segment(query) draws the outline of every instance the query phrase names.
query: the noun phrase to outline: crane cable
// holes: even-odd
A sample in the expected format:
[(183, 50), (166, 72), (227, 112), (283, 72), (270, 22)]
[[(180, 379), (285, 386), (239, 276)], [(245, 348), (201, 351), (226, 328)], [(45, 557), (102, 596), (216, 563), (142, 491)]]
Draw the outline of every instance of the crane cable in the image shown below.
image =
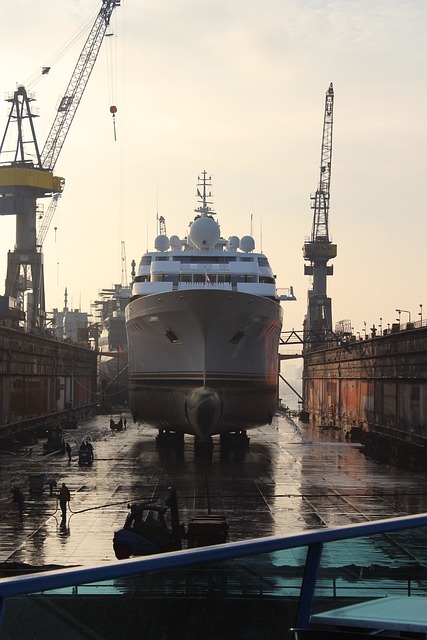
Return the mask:
[[(123, 62), (124, 42), (124, 37), (119, 39), (118, 28), (118, 18), (116, 12), (112, 16), (113, 25), (112, 30), (105, 34), (106, 42), (107, 74), (110, 105), (110, 111), (113, 121), (113, 127), (114, 141), (117, 141), (116, 123), (115, 118), (117, 111), (116, 100), (117, 102), (118, 66), (118, 61), (119, 55)], [(120, 54), (118, 52), (119, 43), (121, 43), (122, 47)], [(123, 19), (123, 33), (125, 22)]]
[[(116, 99), (117, 101), (117, 36), (114, 29), (105, 35), (106, 43), (107, 74), (110, 108), (110, 113), (112, 114), (113, 126), (114, 141), (117, 140), (115, 116), (117, 112)], [(116, 24), (114, 13), (112, 17)]]
[[(127, 102), (126, 95), (126, 52), (127, 48), (126, 37), (126, 29), (127, 25), (126, 12), (126, 3), (122, 3), (120, 14), (121, 27), (120, 52), (119, 51), (120, 65), (119, 73), (120, 83), (119, 90), (121, 105), (121, 112), (126, 115)], [(118, 218), (118, 236), (121, 241), (123, 238), (124, 195), (124, 176), (125, 154), (125, 140), (126, 134), (125, 127), (126, 117), (121, 118), (122, 125), (119, 152), (119, 195)], [(122, 268), (122, 257), (120, 253), (121, 266)], [(120, 243), (120, 251), (122, 245)]]
[(30, 88), (34, 87), (39, 82), (43, 76), (48, 74), (53, 66), (73, 47), (75, 43), (81, 39), (89, 30), (92, 26), (94, 18), (98, 11), (98, 9), (94, 9), (91, 13), (63, 46), (58, 49), (51, 57), (44, 66), (37, 68), (23, 83), (25, 87)]

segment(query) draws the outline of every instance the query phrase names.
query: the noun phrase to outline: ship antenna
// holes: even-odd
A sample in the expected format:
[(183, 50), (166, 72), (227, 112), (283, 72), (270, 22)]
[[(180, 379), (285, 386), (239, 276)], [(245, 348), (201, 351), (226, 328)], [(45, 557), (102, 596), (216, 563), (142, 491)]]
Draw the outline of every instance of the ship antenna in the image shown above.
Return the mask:
[(194, 211), (201, 216), (215, 215), (216, 212), (212, 209), (213, 202), (211, 201), (212, 195), (211, 186), (212, 188), (211, 176), (207, 176), (207, 172), (202, 170), (202, 176), (198, 176), (197, 192), (198, 202), (199, 206)]

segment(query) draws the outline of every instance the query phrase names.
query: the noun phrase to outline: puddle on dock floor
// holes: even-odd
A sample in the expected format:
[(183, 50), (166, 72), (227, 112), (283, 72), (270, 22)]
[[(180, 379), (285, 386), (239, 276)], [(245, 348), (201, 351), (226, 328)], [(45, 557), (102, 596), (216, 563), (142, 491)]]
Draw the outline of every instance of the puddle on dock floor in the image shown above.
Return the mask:
[[(223, 449), (216, 437), (210, 454), (196, 454), (192, 437), (186, 437), (182, 449), (157, 449), (154, 430), (128, 421), (128, 430), (117, 432), (110, 430), (108, 416), (97, 416), (65, 434), (74, 451), (70, 465), (66, 455), (42, 456), (42, 444), (34, 446), (31, 455), (0, 455), (0, 531), (2, 539), (0, 561), (21, 562), (33, 565), (70, 565), (91, 564), (115, 559), (112, 544), (113, 531), (122, 526), (127, 514), (127, 503), (145, 498), (166, 497), (169, 485), (176, 487), (181, 521), (188, 522), (193, 515), (207, 513), (209, 504), (213, 513), (225, 514), (230, 527), (229, 541), (292, 533), (313, 528), (335, 526), (427, 511), (427, 475), (381, 465), (362, 455), (359, 445), (345, 442), (337, 432), (316, 430), (283, 417), (275, 417), (272, 425), (248, 432), (250, 443), (248, 450)], [(42, 493), (30, 492), (28, 478), (33, 473), (68, 484), (72, 496), (66, 526), (62, 526), (55, 496), (50, 496), (47, 483)], [(77, 453), (81, 439), (91, 437), (95, 452), (95, 461), (92, 467), (79, 467)], [(20, 485), (26, 499), (22, 521), (11, 499), (11, 485)]]

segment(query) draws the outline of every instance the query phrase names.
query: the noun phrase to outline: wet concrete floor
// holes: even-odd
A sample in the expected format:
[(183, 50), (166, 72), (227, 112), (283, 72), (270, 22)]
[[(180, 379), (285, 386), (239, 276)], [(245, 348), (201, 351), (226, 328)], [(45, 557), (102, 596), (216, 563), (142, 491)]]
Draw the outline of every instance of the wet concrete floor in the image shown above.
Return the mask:
[[(114, 531), (122, 526), (128, 512), (126, 503), (154, 497), (166, 497), (168, 487), (173, 485), (177, 490), (181, 521), (187, 522), (195, 515), (206, 514), (210, 505), (212, 513), (225, 514), (230, 527), (229, 541), (292, 533), (308, 529), (341, 525), (401, 515), (427, 512), (427, 474), (399, 470), (367, 459), (358, 445), (346, 442), (336, 431), (319, 431), (283, 416), (275, 417), (272, 425), (248, 432), (250, 443), (246, 451), (222, 448), (216, 436), (210, 454), (195, 452), (193, 438), (186, 436), (183, 448), (156, 448), (156, 431), (142, 425), (134, 425), (128, 415), (128, 428), (120, 433), (109, 429), (109, 416), (96, 416), (64, 434), (72, 447), (72, 462), (63, 454), (42, 455), (42, 441), (33, 447), (31, 453), (0, 453), (0, 562), (40, 565), (86, 565), (115, 560), (112, 541)], [(58, 488), (63, 481), (70, 488), (71, 500), (66, 525), (62, 525), (56, 497), (50, 496), (47, 478), (55, 478)], [(78, 448), (83, 437), (92, 439), (95, 455), (93, 466), (78, 466)], [(21, 520), (10, 491), (13, 485), (19, 486), (25, 495), (24, 513)], [(44, 492), (30, 492), (29, 475), (45, 476)]]

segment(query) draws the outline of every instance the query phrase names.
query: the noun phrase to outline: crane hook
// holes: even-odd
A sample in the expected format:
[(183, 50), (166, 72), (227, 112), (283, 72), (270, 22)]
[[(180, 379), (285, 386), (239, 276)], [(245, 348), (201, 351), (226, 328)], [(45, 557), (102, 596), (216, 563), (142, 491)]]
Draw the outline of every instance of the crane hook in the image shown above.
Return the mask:
[(117, 140), (116, 135), (116, 128), (115, 119), (115, 115), (117, 112), (117, 107), (113, 105), (111, 106), (110, 107), (110, 113), (112, 114), (113, 122), (114, 139), (115, 141)]

